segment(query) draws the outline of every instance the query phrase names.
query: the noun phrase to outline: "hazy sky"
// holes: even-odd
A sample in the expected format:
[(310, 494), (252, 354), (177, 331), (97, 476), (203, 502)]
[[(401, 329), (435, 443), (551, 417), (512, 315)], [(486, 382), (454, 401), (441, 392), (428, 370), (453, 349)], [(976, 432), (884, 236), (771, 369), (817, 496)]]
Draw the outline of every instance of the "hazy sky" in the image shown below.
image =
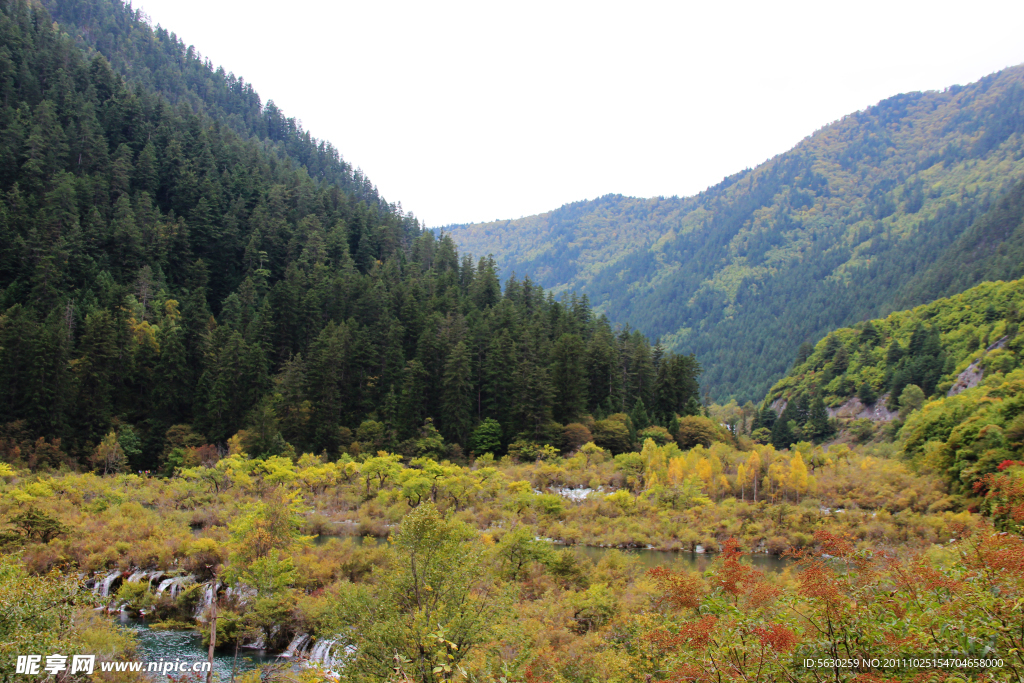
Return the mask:
[(612, 192), (636, 196), (689, 195), (786, 150), (825, 124), (897, 93), (967, 83), (1001, 68), (1024, 62), (1024, 2), (709, 2), (444, 2), (344, 1), (135, 0), (152, 19), (177, 34), (213, 61), (247, 80), (317, 137), (331, 141), (349, 162), (362, 168), (389, 201), (399, 201), (431, 226), (524, 216)]

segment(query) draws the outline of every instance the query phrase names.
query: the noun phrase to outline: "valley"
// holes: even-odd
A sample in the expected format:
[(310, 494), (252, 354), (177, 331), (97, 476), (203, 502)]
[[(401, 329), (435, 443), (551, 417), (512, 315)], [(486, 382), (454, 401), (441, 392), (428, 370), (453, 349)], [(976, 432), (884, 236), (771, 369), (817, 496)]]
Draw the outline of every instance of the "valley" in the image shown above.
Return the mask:
[[(432, 229), (382, 195), (364, 174), (256, 90), (120, 0), (0, 0), (0, 680), (206, 681), (194, 672), (159, 675), (113, 666), (134, 661), (212, 662), (212, 681), (268, 682), (541, 683), (720, 681), (1024, 681), (1024, 368), (1019, 324), (1024, 313), (1024, 66), (1009, 68), (966, 86), (898, 95), (821, 128), (794, 147), (691, 198), (608, 196), (518, 220)], [(95, 658), (92, 675), (60, 668), (60, 656)]]

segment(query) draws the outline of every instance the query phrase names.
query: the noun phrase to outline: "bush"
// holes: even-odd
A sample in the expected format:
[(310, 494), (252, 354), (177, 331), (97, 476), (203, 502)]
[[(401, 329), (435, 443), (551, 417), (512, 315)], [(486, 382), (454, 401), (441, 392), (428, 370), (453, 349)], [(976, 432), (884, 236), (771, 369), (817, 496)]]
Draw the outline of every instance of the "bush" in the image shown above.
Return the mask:
[(546, 563), (549, 573), (565, 585), (574, 587), (585, 588), (589, 586), (588, 574), (592, 567), (589, 562), (582, 559), (576, 552), (568, 550), (563, 550), (551, 553), (550, 559)]
[(608, 450), (614, 454), (627, 452), (633, 449), (629, 436), (629, 430), (624, 420), (617, 420), (614, 416), (608, 419), (596, 421), (593, 435), (595, 444), (604, 449)]
[(477, 426), (472, 435), (471, 440), (471, 450), (478, 454), (490, 452), (491, 453), (498, 452), (501, 447), (501, 440), (502, 430), (499, 422), (491, 418), (487, 418)]
[(536, 460), (543, 455), (542, 445), (537, 442), (519, 438), (508, 446), (508, 456), (514, 460), (525, 462), (531, 462)]
[(199, 538), (194, 541), (188, 551), (188, 555), (184, 560), (183, 565), (186, 571), (197, 576), (201, 580), (212, 578), (216, 567), (224, 562), (225, 558), (216, 541), (210, 538)]
[(674, 441), (674, 437), (668, 430), (660, 426), (654, 425), (641, 430), (638, 434), (638, 441), (643, 442), (647, 439), (652, 439), (659, 447), (664, 446), (669, 442)]
[(908, 384), (903, 390), (899, 398), (899, 412), (901, 420), (905, 420), (910, 413), (921, 408), (925, 401), (926, 397), (923, 390), (919, 386), (912, 384)]
[(570, 452), (576, 451), (586, 444), (592, 441), (593, 437), (589, 429), (584, 425), (580, 423), (571, 423), (566, 425), (563, 431), (563, 436), (566, 450)]
[(583, 592), (573, 595), (569, 602), (574, 611), (573, 617), (577, 625), (572, 629), (577, 633), (584, 633), (598, 629), (614, 617), (618, 609), (618, 598), (605, 583), (593, 585)]
[(140, 581), (131, 583), (126, 581), (122, 583), (116, 593), (116, 598), (114, 602), (119, 605), (127, 603), (131, 608), (138, 610), (145, 608), (152, 604), (153, 595), (148, 591), (148, 584)]
[(873, 421), (867, 418), (863, 418), (854, 421), (850, 424), (849, 431), (854, 440), (858, 443), (864, 443), (872, 438), (875, 430), (875, 426)]
[(699, 445), (709, 448), (714, 440), (723, 440), (719, 433), (719, 429), (710, 419), (700, 416), (688, 416), (680, 419), (680, 428), (676, 438), (680, 449), (687, 450)]
[(554, 517), (559, 517), (564, 513), (565, 507), (564, 499), (560, 496), (552, 494), (541, 494), (536, 496), (532, 502), (535, 509), (544, 514)]

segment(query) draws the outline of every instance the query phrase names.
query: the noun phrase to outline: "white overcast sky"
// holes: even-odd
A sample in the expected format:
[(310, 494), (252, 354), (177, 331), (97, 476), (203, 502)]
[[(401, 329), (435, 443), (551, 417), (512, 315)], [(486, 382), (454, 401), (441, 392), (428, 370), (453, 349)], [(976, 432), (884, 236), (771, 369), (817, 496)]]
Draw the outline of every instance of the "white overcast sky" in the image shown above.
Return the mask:
[(136, 6), (215, 62), (247, 80), (317, 137), (332, 142), (349, 162), (362, 169), (390, 202), (398, 201), (430, 226), (521, 217), (612, 192), (636, 196), (689, 195), (784, 151), (825, 124), (898, 93), (967, 83), (1002, 68), (1024, 62), (1024, 2), (713, 2), (486, 2), (259, 0), (136, 0)]

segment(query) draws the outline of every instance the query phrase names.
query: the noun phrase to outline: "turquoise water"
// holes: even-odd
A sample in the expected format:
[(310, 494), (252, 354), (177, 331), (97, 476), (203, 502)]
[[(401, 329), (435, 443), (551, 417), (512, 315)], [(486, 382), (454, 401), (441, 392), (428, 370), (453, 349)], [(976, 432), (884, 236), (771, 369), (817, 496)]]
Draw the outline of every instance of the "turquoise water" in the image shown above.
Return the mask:
[[(137, 659), (145, 662), (156, 661), (195, 661), (202, 662), (207, 660), (207, 650), (203, 647), (202, 636), (196, 631), (187, 631), (152, 629), (142, 620), (125, 618), (121, 620), (123, 627), (132, 631), (137, 635), (140, 649)], [(278, 660), (276, 656), (267, 655), (261, 651), (240, 649), (236, 661), (233, 653), (219, 651), (215, 652), (213, 670), (218, 680), (225, 682), (231, 679), (233, 667), (236, 673), (253, 669), (258, 665)]]
[[(121, 619), (124, 627), (133, 630), (137, 634), (140, 646), (139, 659), (146, 661), (173, 660), (206, 661), (208, 652), (203, 648), (201, 635), (195, 631), (179, 631), (152, 629), (142, 620), (132, 619)], [(679, 551), (669, 551), (649, 549), (617, 549), (621, 553), (637, 560), (646, 569), (662, 566), (674, 570), (684, 569), (705, 571), (718, 555)], [(236, 673), (252, 669), (261, 664), (283, 660), (262, 651), (239, 649), (237, 661), (233, 652), (219, 651), (215, 653), (213, 671), (221, 682), (230, 682), (233, 668)], [(763, 554), (747, 554), (742, 560), (764, 571), (779, 572), (792, 564), (791, 560)], [(615, 549), (583, 546), (559, 546), (559, 550), (565, 552), (576, 552), (596, 562)], [(325, 543), (331, 536), (321, 536), (314, 539), (318, 544)], [(384, 543), (386, 539), (370, 539), (369, 542)], [(364, 540), (356, 536), (353, 541), (361, 544)]]

